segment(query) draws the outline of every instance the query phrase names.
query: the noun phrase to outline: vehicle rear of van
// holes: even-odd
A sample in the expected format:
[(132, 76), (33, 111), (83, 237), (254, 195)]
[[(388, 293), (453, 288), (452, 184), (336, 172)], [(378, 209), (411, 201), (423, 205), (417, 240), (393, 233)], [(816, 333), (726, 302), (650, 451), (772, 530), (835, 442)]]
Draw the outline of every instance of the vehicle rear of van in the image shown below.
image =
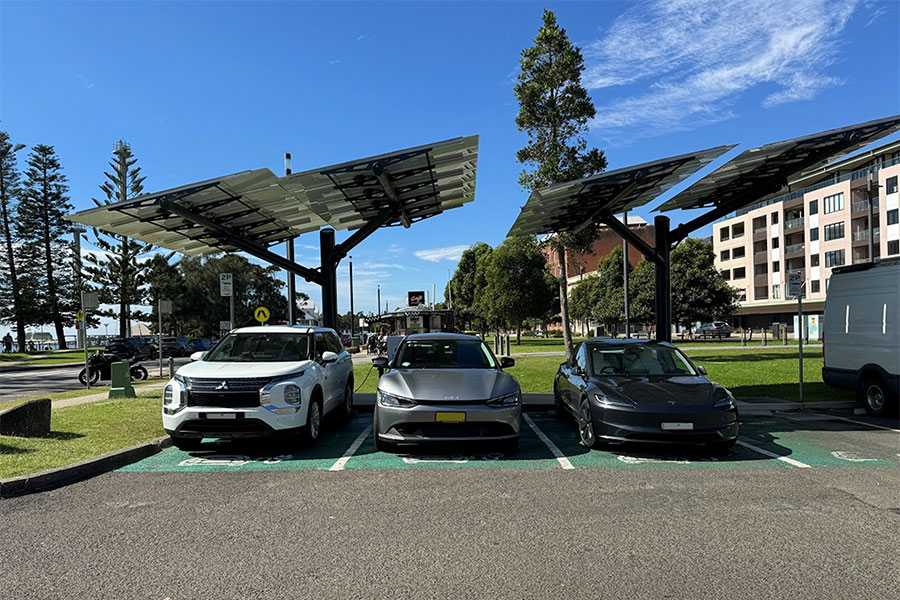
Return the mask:
[(833, 387), (854, 390), (870, 414), (881, 415), (896, 411), (900, 394), (900, 293), (900, 258), (834, 269), (827, 292), (824, 318), (825, 324), (824, 365), (822, 371), (823, 382)]

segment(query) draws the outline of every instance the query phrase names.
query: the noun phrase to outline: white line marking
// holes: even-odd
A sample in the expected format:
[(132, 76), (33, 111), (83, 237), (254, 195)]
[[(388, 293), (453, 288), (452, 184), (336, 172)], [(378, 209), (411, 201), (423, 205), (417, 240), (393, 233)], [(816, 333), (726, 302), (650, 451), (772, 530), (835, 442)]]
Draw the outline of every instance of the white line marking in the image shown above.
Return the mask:
[(764, 449), (745, 442), (741, 440), (737, 440), (737, 444), (745, 447), (765, 456), (779, 460), (796, 467), (805, 468), (811, 468), (811, 466), (809, 465), (784, 456), (781, 456)]
[(346, 464), (359, 448), (362, 444), (372, 429), (372, 425), (369, 425), (363, 430), (351, 445), (345, 452), (329, 469), (329, 471), (339, 471), (344, 470)]
[(569, 460), (549, 438), (541, 431), (527, 414), (522, 414), (523, 418), (526, 422), (534, 431), (539, 438), (549, 449), (563, 469), (568, 470), (574, 469), (574, 467)]
[(892, 428), (870, 423), (851, 419), (844, 417), (833, 415), (819, 415), (829, 419), (837, 419), (856, 424), (863, 425), (884, 430), (891, 431), (896, 433), (900, 433), (900, 429)]

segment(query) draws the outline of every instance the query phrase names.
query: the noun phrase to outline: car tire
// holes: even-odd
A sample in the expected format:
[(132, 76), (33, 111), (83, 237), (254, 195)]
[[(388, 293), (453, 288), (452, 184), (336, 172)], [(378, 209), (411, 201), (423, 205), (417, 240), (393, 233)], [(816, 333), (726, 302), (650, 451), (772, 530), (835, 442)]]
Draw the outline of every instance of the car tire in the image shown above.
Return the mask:
[(858, 397), (862, 402), (868, 414), (872, 416), (885, 416), (891, 413), (894, 408), (891, 403), (888, 397), (888, 390), (882, 378), (876, 374), (870, 374), (862, 377), (858, 391)]
[(200, 449), (202, 442), (202, 438), (189, 438), (170, 436), (172, 440), (173, 445), (180, 450), (185, 451), (195, 451)]
[(322, 408), (321, 401), (315, 395), (309, 404), (306, 424), (301, 428), (299, 436), (301, 443), (305, 446), (313, 446), (317, 441), (320, 435), (322, 419)]
[(345, 419), (352, 419), (354, 412), (354, 398), (353, 381), (348, 378), (345, 388), (341, 412), (341, 416)]
[(554, 389), (554, 403), (555, 415), (557, 419), (564, 422), (569, 420), (569, 414), (557, 392)]
[(605, 445), (595, 434), (589, 401), (586, 397), (581, 402), (579, 414), (577, 421), (579, 432), (579, 436), (581, 441), (584, 446), (590, 449), (598, 449)]
[(374, 442), (376, 449), (381, 452), (396, 452), (396, 445), (393, 443), (388, 441), (382, 440), (378, 437), (378, 429), (377, 408), (376, 406), (373, 422), (373, 428)]

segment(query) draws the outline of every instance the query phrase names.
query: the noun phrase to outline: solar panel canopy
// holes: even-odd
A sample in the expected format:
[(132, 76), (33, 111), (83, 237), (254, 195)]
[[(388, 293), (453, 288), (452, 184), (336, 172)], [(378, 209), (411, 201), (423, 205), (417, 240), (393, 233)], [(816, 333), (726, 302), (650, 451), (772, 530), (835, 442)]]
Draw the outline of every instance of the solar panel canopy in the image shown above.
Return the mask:
[(900, 115), (769, 144), (748, 150), (660, 206), (658, 210), (665, 211), (699, 208), (711, 206), (727, 206), (731, 209), (739, 208), (743, 205), (767, 199), (788, 192), (788, 182), (811, 170), (823, 166), (880, 138), (900, 130)]
[(661, 194), (734, 147), (734, 145), (717, 147), (662, 159), (595, 175), (579, 180), (558, 184), (534, 191), (529, 198), (509, 232), (509, 236), (568, 232), (577, 229), (603, 212), (615, 213), (643, 206), (656, 198)]
[[(267, 168), (245, 171), (78, 212), (68, 217), (72, 221), (191, 255), (237, 251), (220, 232), (167, 211), (167, 203), (172, 202), (235, 235), (263, 246), (269, 246), (326, 226), (341, 230), (357, 229), (387, 210), (393, 214), (384, 226), (408, 225), (474, 200), (478, 145), (476, 134), (280, 177)], [(386, 191), (376, 174), (377, 170), (389, 184), (390, 192)]]

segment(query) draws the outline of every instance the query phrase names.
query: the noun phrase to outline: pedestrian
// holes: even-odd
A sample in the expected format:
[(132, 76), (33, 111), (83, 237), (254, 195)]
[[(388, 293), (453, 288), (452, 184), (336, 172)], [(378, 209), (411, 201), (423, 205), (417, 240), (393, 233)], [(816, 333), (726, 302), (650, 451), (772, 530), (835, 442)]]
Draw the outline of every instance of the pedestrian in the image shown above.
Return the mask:
[(13, 339), (9, 331), (2, 340), (4, 349), (4, 353), (8, 354), (12, 353)]
[(36, 352), (36, 348), (33, 340), (28, 342), (28, 352)]

